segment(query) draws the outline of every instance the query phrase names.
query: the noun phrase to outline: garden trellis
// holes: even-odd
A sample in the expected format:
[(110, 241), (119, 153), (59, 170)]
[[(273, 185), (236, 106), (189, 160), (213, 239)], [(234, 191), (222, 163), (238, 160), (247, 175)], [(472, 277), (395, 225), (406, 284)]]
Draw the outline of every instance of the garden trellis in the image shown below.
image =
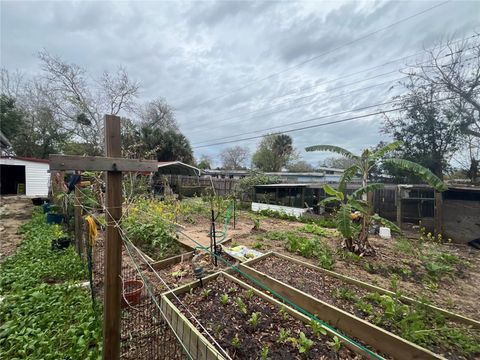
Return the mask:
[[(107, 216), (105, 262), (105, 283), (104, 308), (104, 347), (103, 356), (105, 360), (120, 358), (120, 319), (121, 281), (120, 277), (122, 258), (120, 234), (114, 222), (120, 220), (122, 212), (122, 171), (144, 171), (151, 172), (157, 170), (157, 161), (151, 161), (128, 159), (121, 158), (121, 141), (120, 118), (112, 115), (105, 115), (105, 157), (94, 157), (50, 155), (50, 170), (106, 171), (106, 204)], [(79, 242), (79, 212), (76, 210), (76, 238)], [(76, 190), (76, 201), (77, 209), (79, 208), (78, 194)]]

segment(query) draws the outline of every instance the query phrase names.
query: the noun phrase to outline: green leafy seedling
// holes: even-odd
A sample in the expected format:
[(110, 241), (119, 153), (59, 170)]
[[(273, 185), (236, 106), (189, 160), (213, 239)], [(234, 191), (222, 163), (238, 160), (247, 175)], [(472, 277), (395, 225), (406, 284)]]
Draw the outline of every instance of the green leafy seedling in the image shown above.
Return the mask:
[(220, 303), (225, 306), (229, 301), (229, 296), (226, 294), (222, 294), (220, 298)]
[(343, 345), (343, 344), (337, 336), (334, 336), (332, 340), (334, 340), (333, 341), (329, 343), (332, 347), (334, 350), (334, 351), (338, 353), (341, 349)]
[(241, 342), (238, 336), (238, 335), (237, 333), (233, 339), (232, 338), (231, 345), (234, 347), (238, 349), (239, 347), (240, 349), (241, 343)]
[(260, 359), (263, 360), (265, 360), (269, 359), (268, 356), (269, 351), (269, 347), (268, 346), (264, 346), (261, 351), (260, 355)]
[(253, 289), (250, 289), (245, 292), (245, 296), (247, 299), (251, 299), (253, 297), (254, 293)]
[(260, 317), (261, 314), (258, 312), (254, 312), (253, 314), (252, 312), (250, 319), (249, 318), (248, 322), (255, 330), (257, 328)]
[(289, 339), (290, 335), (290, 330), (286, 330), (282, 328), (281, 327), (277, 341), (279, 343), (284, 343)]
[(314, 344), (314, 341), (311, 340), (307, 338), (304, 332), (300, 332), (300, 335), (298, 340), (298, 349), (300, 354), (304, 354), (308, 353)]
[(285, 307), (283, 305), (279, 311), (279, 313), (282, 317), (284, 321), (287, 321), (289, 318), (289, 313), (287, 312)]
[(247, 314), (248, 310), (246, 305), (240, 297), (237, 297), (235, 301), (237, 305), (242, 313)]
[(317, 321), (313, 319), (310, 322), (309, 326), (316, 337), (320, 337), (322, 335), (327, 335), (327, 332), (323, 326)]
[(209, 294), (210, 296), (211, 290), (212, 289), (205, 289), (207, 288), (203, 289), (201, 293), (204, 298), (208, 298)]

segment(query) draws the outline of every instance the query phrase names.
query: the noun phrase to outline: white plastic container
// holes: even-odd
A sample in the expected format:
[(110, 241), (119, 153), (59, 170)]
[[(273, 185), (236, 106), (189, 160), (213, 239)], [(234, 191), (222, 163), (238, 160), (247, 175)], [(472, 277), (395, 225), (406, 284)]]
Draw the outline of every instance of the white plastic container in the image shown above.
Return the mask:
[(379, 230), (379, 236), (384, 239), (391, 239), (391, 232), (390, 228), (386, 227), (380, 227)]

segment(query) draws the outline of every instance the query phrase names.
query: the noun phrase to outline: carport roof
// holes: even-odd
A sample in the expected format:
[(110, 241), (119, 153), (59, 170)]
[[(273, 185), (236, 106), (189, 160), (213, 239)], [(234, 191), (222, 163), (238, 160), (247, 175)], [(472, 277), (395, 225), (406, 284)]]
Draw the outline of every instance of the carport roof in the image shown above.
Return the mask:
[(196, 176), (200, 176), (201, 170), (193, 166), (184, 163), (180, 161), (170, 161), (166, 162), (158, 162), (158, 173), (162, 174), (171, 175), (177, 175)]

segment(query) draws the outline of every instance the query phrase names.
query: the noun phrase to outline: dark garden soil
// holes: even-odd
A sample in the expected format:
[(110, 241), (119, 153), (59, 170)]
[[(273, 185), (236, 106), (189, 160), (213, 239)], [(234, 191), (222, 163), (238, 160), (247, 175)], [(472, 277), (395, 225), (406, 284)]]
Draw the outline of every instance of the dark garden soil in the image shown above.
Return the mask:
[[(281, 308), (242, 288), (237, 284), (220, 275), (217, 279), (210, 281), (203, 287), (196, 288), (190, 293), (185, 293), (179, 296), (180, 300), (185, 304), (204, 327), (211, 333), (222, 348), (234, 359), (260, 359), (262, 350), (268, 347), (267, 359), (361, 359), (361, 356), (342, 346), (338, 354), (330, 343), (332, 338), (324, 335), (315, 336), (311, 328), (301, 321), (285, 313)], [(307, 338), (315, 342), (308, 351), (300, 355), (298, 341), (301, 331)], [(256, 328), (249, 323), (253, 313), (259, 313), (259, 319)], [(282, 329), (290, 332), (287, 339), (280, 341), (279, 334)], [(246, 306), (246, 315), (236, 301), (237, 298), (241, 299)], [(225, 293), (228, 297), (228, 301), (225, 305), (221, 304), (220, 299)], [(179, 306), (178, 300), (172, 299), (174, 305)], [(192, 315), (184, 314), (189, 320)]]
[[(343, 281), (289, 260), (270, 256), (252, 265), (255, 269), (313, 296), (381, 327), (444, 356), (451, 359), (465, 359), (480, 355), (480, 331), (471, 329), (467, 326), (444, 319), (441, 314), (427, 310), (424, 307), (417, 309), (412, 306), (408, 307), (394, 298), (395, 306), (387, 303), (393, 298), (383, 297), (377, 293), (373, 293), (366, 289)], [(442, 327), (456, 329), (453, 333), (445, 337), (441, 336), (441, 331), (427, 339), (413, 334), (409, 335), (409, 331), (419, 334), (425, 331), (435, 331), (441, 322)], [(409, 323), (414, 321), (413, 315), (406, 321), (402, 312), (409, 312), (421, 317), (414, 325)], [(412, 326), (422, 326), (422, 328), (408, 329), (408, 324)], [(394, 313), (389, 317), (389, 311)], [(462, 337), (461, 341), (456, 337)]]

